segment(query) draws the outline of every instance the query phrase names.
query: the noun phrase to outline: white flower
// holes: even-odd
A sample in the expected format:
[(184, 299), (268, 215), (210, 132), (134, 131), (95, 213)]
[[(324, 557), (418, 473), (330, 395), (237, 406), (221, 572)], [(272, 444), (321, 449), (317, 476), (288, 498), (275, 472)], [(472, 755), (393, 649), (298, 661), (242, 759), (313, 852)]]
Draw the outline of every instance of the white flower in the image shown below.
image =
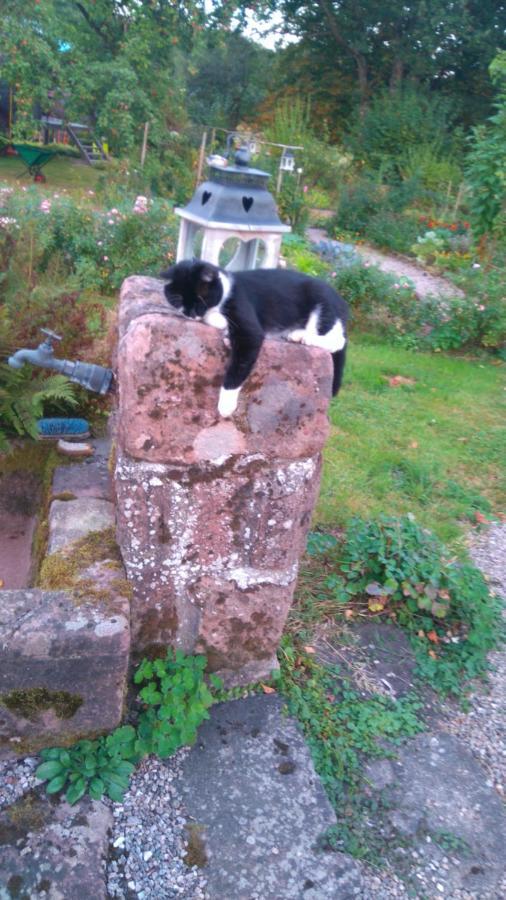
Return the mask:
[(481, 265), (477, 263), (472, 264), (472, 266), (473, 269), (477, 269), (481, 268)]

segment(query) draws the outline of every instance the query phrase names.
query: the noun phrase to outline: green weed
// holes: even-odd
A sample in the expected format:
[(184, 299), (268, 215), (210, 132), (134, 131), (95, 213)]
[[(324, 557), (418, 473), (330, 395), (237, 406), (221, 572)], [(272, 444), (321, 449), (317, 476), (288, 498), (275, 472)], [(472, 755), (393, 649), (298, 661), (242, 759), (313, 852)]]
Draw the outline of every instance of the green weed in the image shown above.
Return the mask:
[[(153, 753), (163, 758), (170, 756), (181, 746), (194, 743), (199, 725), (209, 716), (207, 711), (216, 699), (204, 680), (205, 656), (185, 656), (182, 652), (169, 649), (164, 659), (143, 660), (133, 676), (135, 684), (145, 683), (138, 696), (142, 706), (136, 726), (126, 725), (116, 729), (108, 735), (92, 741), (83, 740), (68, 748), (52, 748), (41, 751), (43, 762), (36, 770), (37, 777), (48, 782), (46, 789), (50, 794), (66, 789), (66, 800), (73, 805), (87, 792), (93, 799), (99, 799), (105, 792), (113, 801), (121, 802), (136, 764), (146, 755)], [(222, 684), (218, 677), (211, 675), (210, 679), (213, 689), (221, 690)]]

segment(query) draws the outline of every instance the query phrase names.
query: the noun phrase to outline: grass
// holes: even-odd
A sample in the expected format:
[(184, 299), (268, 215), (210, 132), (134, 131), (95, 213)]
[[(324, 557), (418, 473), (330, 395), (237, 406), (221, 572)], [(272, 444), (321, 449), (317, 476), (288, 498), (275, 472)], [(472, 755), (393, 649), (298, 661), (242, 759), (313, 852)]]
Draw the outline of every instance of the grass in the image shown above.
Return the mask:
[[(477, 361), (432, 354), (415, 353), (378, 342), (367, 336), (354, 335), (351, 340), (344, 388), (330, 407), (331, 433), (324, 452), (324, 467), (321, 491), (315, 517), (316, 524), (325, 527), (343, 525), (353, 514), (372, 519), (382, 512), (393, 516), (412, 512), (420, 523), (430, 528), (445, 542), (456, 546), (476, 514), (498, 512), (506, 497), (504, 462), (506, 451), (506, 402), (504, 369), (488, 359)], [(415, 383), (390, 387), (389, 377), (401, 375)]]
[[(62, 157), (56, 157), (45, 166), (42, 171), (48, 182), (40, 185), (42, 189), (66, 189), (70, 192), (91, 189), (95, 189), (98, 179), (103, 171), (90, 166), (78, 159)], [(24, 164), (20, 158), (1, 156), (0, 161), (0, 181), (19, 187), (33, 184), (33, 178), (24, 168)]]

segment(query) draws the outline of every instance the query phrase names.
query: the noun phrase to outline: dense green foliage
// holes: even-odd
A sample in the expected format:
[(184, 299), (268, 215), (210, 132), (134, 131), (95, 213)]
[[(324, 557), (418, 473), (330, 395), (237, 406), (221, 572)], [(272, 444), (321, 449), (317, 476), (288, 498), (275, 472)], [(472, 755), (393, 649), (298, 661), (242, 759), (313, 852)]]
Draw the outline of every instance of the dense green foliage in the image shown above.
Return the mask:
[(309, 547), (312, 556), (322, 553), (329, 556), (329, 568), (320, 588), (331, 594), (337, 607), (359, 602), (373, 614), (383, 616), (407, 629), (413, 641), (421, 674), (440, 692), (461, 694), (469, 681), (487, 670), (487, 654), (501, 638), (500, 604), (492, 598), (481, 572), (468, 562), (456, 561), (435, 535), (419, 526), (413, 516), (399, 518), (381, 516), (375, 521), (351, 519), (342, 544), (328, 536), (313, 535)]
[(37, 421), (43, 414), (47, 404), (51, 404), (53, 408), (68, 409), (76, 405), (76, 400), (73, 387), (65, 376), (57, 374), (48, 376), (39, 372), (35, 376), (29, 365), (20, 370), (14, 369), (0, 361), (0, 452), (8, 451), (11, 438), (29, 435), (33, 439), (38, 438)]
[[(46, 789), (48, 793), (56, 793), (65, 789), (67, 802), (74, 805), (86, 792), (94, 799), (100, 799), (104, 793), (114, 801), (121, 802), (136, 764), (145, 756), (152, 753), (164, 758), (173, 754), (179, 747), (194, 743), (198, 727), (209, 715), (207, 711), (214, 701), (213, 695), (204, 681), (205, 656), (186, 656), (180, 651), (175, 652), (169, 649), (164, 659), (144, 660), (136, 670), (133, 681), (137, 684), (147, 682), (139, 694), (141, 709), (136, 726), (125, 725), (94, 741), (83, 740), (68, 748), (52, 748), (41, 751), (43, 761), (36, 771), (37, 777), (48, 782)], [(218, 691), (222, 686), (218, 678), (211, 676), (211, 683)]]

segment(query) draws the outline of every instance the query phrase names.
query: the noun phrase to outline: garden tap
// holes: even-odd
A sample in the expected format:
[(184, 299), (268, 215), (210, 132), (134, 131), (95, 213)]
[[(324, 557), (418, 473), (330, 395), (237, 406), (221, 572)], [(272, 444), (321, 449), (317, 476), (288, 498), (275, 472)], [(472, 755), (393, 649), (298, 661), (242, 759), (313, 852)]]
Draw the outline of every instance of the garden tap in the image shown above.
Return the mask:
[(56, 371), (68, 377), (70, 381), (75, 382), (87, 389), (100, 394), (105, 394), (112, 389), (113, 373), (110, 369), (94, 364), (61, 360), (54, 358), (53, 341), (62, 339), (61, 337), (48, 329), (40, 329), (46, 336), (44, 340), (36, 350), (22, 349), (13, 354), (8, 360), (8, 364), (14, 368), (20, 368), (26, 363)]

